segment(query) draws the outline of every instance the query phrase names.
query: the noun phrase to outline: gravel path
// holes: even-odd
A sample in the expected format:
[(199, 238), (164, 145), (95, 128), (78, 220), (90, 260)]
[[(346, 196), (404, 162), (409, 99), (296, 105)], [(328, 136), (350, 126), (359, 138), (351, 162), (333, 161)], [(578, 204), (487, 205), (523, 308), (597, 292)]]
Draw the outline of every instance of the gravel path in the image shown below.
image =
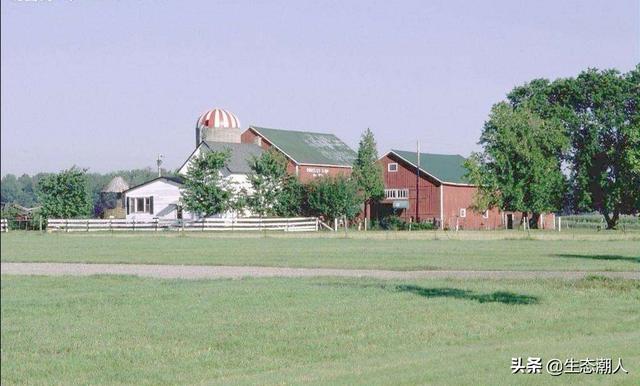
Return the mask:
[(83, 276), (104, 274), (131, 275), (159, 278), (202, 279), (257, 277), (314, 277), (323, 276), (346, 277), (367, 277), (379, 279), (411, 279), (466, 278), (514, 279), (551, 278), (578, 279), (591, 275), (600, 275), (610, 277), (640, 280), (640, 271), (613, 272), (579, 271), (465, 271), (443, 270), (415, 271), (403, 271), (356, 269), (298, 268), (235, 266), (162, 265), (122, 264), (45, 263), (3, 263), (0, 266), (2, 274), (62, 276), (62, 275)]

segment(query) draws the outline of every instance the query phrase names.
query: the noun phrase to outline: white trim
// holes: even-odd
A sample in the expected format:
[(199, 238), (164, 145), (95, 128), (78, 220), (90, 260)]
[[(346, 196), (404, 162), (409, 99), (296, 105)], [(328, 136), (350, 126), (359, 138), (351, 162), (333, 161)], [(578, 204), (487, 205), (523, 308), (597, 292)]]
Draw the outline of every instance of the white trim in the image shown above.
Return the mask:
[(305, 163), (301, 163), (298, 165), (303, 166), (314, 166), (331, 167), (340, 168), (351, 169), (354, 167), (350, 166), (340, 165), (327, 164), (323, 164)]
[(440, 216), (441, 228), (443, 231), (444, 227), (444, 213), (443, 196), (443, 192), (444, 192), (443, 188), (443, 184), (440, 184)]
[[(394, 173), (398, 171), (398, 163), (396, 162), (392, 162), (387, 164), (387, 171), (390, 172), (394, 172)], [(392, 170), (391, 166), (394, 166), (394, 170)]]
[(489, 217), (489, 209), (488, 209), (484, 211), (482, 215), (483, 220), (484, 219), (488, 219)]
[(459, 217), (462, 218), (466, 218), (466, 208), (459, 208)]

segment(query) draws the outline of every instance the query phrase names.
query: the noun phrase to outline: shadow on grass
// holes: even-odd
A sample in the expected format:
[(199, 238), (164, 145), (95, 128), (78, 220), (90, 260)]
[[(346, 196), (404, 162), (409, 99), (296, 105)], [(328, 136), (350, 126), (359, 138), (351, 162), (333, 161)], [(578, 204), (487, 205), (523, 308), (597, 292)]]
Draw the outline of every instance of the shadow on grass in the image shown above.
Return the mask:
[(571, 258), (592, 259), (596, 260), (623, 261), (627, 261), (636, 263), (640, 263), (640, 256), (634, 257), (630, 256), (612, 255), (590, 255), (568, 254), (556, 254), (555, 257), (567, 258)]
[(376, 284), (330, 283), (332, 284), (323, 283), (322, 286), (328, 285), (342, 287), (373, 288), (402, 293), (408, 293), (426, 298), (432, 298), (445, 297), (463, 300), (469, 300), (476, 301), (480, 303), (496, 303), (520, 305), (529, 305), (539, 303), (539, 298), (534, 296), (518, 294), (504, 291), (498, 291), (490, 293), (477, 293), (473, 291), (455, 288), (431, 288), (414, 285), (398, 285)]
[(473, 300), (482, 303), (487, 303), (496, 302), (506, 304), (534, 304), (538, 303), (539, 299), (533, 296), (517, 294), (511, 292), (499, 291), (491, 293), (482, 294), (467, 290), (452, 288), (429, 288), (413, 285), (396, 285), (395, 290), (399, 292), (406, 292), (427, 298), (446, 297), (467, 300)]

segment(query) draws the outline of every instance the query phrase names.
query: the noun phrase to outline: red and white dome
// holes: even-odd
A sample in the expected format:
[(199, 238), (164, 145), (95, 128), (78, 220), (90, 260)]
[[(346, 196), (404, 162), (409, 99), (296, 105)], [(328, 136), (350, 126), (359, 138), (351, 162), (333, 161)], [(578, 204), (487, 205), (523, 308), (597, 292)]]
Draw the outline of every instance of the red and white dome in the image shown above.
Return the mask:
[(197, 122), (197, 126), (201, 128), (207, 127), (210, 128), (240, 128), (240, 122), (236, 115), (224, 109), (215, 108), (206, 112), (200, 116)]

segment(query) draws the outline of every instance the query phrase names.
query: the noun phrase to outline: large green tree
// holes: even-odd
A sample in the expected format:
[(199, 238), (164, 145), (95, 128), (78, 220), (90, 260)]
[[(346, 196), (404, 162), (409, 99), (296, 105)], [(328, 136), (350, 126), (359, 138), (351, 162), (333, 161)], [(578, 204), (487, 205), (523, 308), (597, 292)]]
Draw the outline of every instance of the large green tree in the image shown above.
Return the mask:
[(323, 217), (327, 220), (332, 220), (344, 216), (348, 219), (354, 219), (360, 212), (361, 198), (358, 193), (358, 188), (356, 184), (353, 180), (340, 175), (336, 177), (324, 177), (316, 179), (307, 185), (307, 202), (308, 210), (314, 215)]
[(598, 71), (593, 69), (585, 71), (573, 79), (566, 79), (558, 81), (551, 97), (559, 104), (567, 108), (565, 121), (570, 131), (572, 149), (568, 157), (571, 170), (571, 183), (574, 206), (579, 210), (596, 210), (604, 216), (609, 229), (616, 229), (620, 214), (635, 214), (640, 210), (640, 65), (627, 74), (622, 74), (615, 70)]
[[(362, 135), (360, 140), (356, 159), (354, 163), (352, 177), (357, 186), (362, 199), (365, 204), (365, 212), (370, 204), (383, 198), (384, 196), (384, 186), (382, 169), (378, 162), (378, 155), (376, 143), (374, 135), (368, 127)], [(368, 218), (368, 212), (364, 214)]]
[(73, 167), (56, 174), (52, 174), (42, 177), (38, 183), (38, 192), (39, 200), (42, 206), (41, 213), (45, 218), (67, 218), (86, 217), (90, 216), (92, 208), (92, 202), (90, 196), (86, 174), (86, 170)]
[(230, 151), (213, 151), (209, 152), (203, 152), (192, 159), (185, 175), (181, 200), (185, 209), (190, 212), (202, 217), (207, 217), (216, 214), (222, 213), (233, 208), (232, 195), (232, 190), (221, 174), (221, 169), (225, 166), (229, 159), (230, 155)]
[(570, 176), (569, 201), (573, 209), (580, 211), (597, 211), (604, 215), (609, 230), (616, 227), (620, 214), (632, 214), (640, 212), (640, 114), (638, 108), (640, 101), (640, 65), (624, 75), (616, 70), (600, 70), (590, 69), (573, 78), (559, 79), (553, 82), (539, 79), (515, 88), (507, 97), (513, 106), (527, 105), (544, 119), (558, 119), (565, 128), (570, 139), (570, 149), (562, 156)]
[(565, 189), (565, 179), (561, 167), (561, 156), (568, 144), (568, 137), (560, 121), (554, 118), (544, 118), (537, 114), (526, 104), (515, 107), (504, 101), (493, 106), (490, 116), (484, 127), (480, 142), (483, 148), (482, 152), (473, 154), (466, 163), (469, 180), (480, 187), (475, 202), (476, 209), (483, 210), (496, 206), (506, 210), (520, 211), (530, 213), (531, 226), (535, 227), (540, 213), (559, 210), (562, 206)]

